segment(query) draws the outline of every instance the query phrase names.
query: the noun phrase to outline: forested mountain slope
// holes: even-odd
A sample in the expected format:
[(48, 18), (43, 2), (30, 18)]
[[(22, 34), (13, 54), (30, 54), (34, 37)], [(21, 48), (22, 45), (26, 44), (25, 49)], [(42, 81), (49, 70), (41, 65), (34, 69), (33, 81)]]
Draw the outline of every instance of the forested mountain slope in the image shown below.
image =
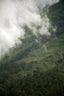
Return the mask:
[[(33, 34), (31, 29), (29, 29), (26, 25), (25, 27), (26, 35), (25, 33), (25, 38), (19, 38), (22, 42), (23, 43), (15, 46), (12, 51), (10, 48), (10, 53), (5, 55), (5, 56), (0, 62), (0, 92), (1, 96), (20, 96), (54, 96), (64, 96), (63, 87), (64, 89), (64, 2), (62, 3), (60, 2), (54, 5), (49, 8), (48, 17), (50, 20), (51, 24), (49, 30), (51, 34), (51, 36), (42, 35), (38, 34), (38, 37)], [(55, 29), (56, 29), (56, 31), (52, 30)]]

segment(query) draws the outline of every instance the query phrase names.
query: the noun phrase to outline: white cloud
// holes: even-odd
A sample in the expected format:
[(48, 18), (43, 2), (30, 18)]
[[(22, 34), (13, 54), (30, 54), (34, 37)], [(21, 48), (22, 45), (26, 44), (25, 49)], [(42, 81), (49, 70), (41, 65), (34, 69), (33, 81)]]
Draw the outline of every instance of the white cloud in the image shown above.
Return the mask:
[[(39, 11), (38, 7), (42, 7), (42, 8), (47, 4), (51, 5), (51, 4), (56, 2), (57, 1), (59, 0), (0, 0), (0, 54), (6, 52), (10, 47), (14, 46), (14, 44), (18, 41), (18, 37), (23, 36), (25, 33), (23, 27), (25, 25), (26, 25), (33, 29), (34, 33), (35, 32), (37, 31), (34, 26), (32, 27), (33, 24), (37, 26), (40, 25), (44, 26), (43, 25), (45, 22), (46, 17), (47, 18), (46, 16), (45, 19), (44, 19), (42, 19), (39, 13)], [(40, 30), (41, 34), (43, 29), (44, 29), (43, 34), (46, 33), (47, 35), (48, 30), (45, 28), (43, 26)], [(47, 28), (49, 24), (49, 23), (48, 21)]]

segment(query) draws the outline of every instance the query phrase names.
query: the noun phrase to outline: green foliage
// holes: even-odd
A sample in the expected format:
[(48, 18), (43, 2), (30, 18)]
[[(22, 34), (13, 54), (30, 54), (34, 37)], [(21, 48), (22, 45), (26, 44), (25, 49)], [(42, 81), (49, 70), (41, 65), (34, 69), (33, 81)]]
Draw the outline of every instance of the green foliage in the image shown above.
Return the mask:
[[(64, 8), (64, 3), (60, 3), (59, 1), (59, 3), (52, 6), (51, 7), (49, 10), (48, 16), (50, 19), (50, 21), (54, 29), (55, 27), (56, 29), (56, 34), (57, 36), (63, 33), (64, 33), (64, 10), (63, 12)], [(51, 31), (52, 29), (53, 28), (50, 29)], [(53, 33), (54, 33), (54, 32), (53, 31)]]
[[(33, 76), (29, 75), (28, 75), (22, 79), (20, 78), (18, 81), (17, 78), (13, 79), (12, 77), (10, 82), (10, 80), (8, 81), (7, 81), (6, 85), (6, 87), (7, 85), (6, 90), (8, 90), (8, 95), (4, 95), (7, 96), (12, 96), (10, 95), (15, 96), (36, 96), (34, 95), (39, 96), (51, 96), (49, 95), (54, 96), (54, 95), (57, 96), (64, 96), (64, 89), (63, 91), (64, 87), (64, 62), (61, 63), (63, 64), (60, 64), (52, 70), (47, 71), (47, 72), (42, 73), (38, 72), (40, 71), (34, 72)], [(1, 89), (1, 93), (2, 95), (5, 89)], [(4, 96), (3, 94), (2, 96)]]
[[(5, 56), (0, 62), (0, 96), (55, 96), (64, 96), (64, 61), (64, 8), (63, 3), (60, 2), (50, 7), (49, 10), (48, 16), (50, 20), (51, 24), (49, 31), (51, 32), (51, 36), (50, 37), (43, 35), (43, 36), (39, 34), (37, 35), (39, 36), (35, 36), (35, 34), (33, 34), (32, 30), (26, 26), (24, 26), (26, 33), (24, 37), (25, 38), (20, 38), (20, 39), (22, 42), (23, 43), (18, 46), (16, 45), (10, 53), (5, 55)], [(54, 28), (56, 28), (56, 30), (55, 32), (51, 29)], [(42, 26), (37, 26), (37, 30), (38, 29)]]

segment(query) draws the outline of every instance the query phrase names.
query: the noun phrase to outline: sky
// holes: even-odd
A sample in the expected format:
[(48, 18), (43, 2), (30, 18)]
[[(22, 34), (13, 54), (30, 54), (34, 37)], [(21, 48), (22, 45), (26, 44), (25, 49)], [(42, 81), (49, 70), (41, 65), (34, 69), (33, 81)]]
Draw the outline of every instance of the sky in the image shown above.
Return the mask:
[[(10, 49), (9, 48), (13, 47), (16, 44), (14, 43), (19, 43), (18, 37), (19, 38), (20, 36), (24, 36), (25, 32), (24, 27), (26, 24), (29, 28), (33, 29), (33, 33), (36, 34), (37, 34), (37, 30), (35, 26), (40, 26), (40, 25), (42, 26), (40, 30), (38, 31), (42, 34), (47, 34), (49, 35), (48, 29), (50, 21), (49, 23), (49, 20), (46, 15), (42, 18), (41, 19), (40, 13), (40, 9), (43, 9), (46, 5), (50, 5), (49, 6), (59, 1), (57, 0), (0, 0), (0, 56), (1, 56), (6, 52)], [(44, 13), (45, 12), (41, 13), (44, 14)]]

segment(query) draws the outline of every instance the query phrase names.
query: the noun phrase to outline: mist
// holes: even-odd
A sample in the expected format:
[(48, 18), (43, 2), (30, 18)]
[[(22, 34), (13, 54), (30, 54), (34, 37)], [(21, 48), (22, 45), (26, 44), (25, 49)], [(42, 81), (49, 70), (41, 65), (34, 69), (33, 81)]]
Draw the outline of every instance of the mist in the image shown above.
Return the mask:
[[(36, 34), (37, 34), (37, 31), (36, 26), (41, 26), (41, 29), (38, 31), (42, 34), (50, 35), (49, 31), (48, 30), (50, 21), (49, 23), (49, 20), (45, 14), (44, 17), (41, 17), (40, 12), (41, 8), (43, 10), (43, 8), (47, 5), (49, 6), (59, 1), (60, 0), (0, 0), (0, 56), (1, 56), (9, 50), (9, 48), (12, 48), (15, 44), (20, 42), (18, 38), (21, 36), (22, 37), (23, 37), (25, 33), (24, 27), (26, 24), (29, 28), (33, 29), (33, 33)], [(44, 14), (44, 12), (42, 11), (43, 13), (41, 14)]]

